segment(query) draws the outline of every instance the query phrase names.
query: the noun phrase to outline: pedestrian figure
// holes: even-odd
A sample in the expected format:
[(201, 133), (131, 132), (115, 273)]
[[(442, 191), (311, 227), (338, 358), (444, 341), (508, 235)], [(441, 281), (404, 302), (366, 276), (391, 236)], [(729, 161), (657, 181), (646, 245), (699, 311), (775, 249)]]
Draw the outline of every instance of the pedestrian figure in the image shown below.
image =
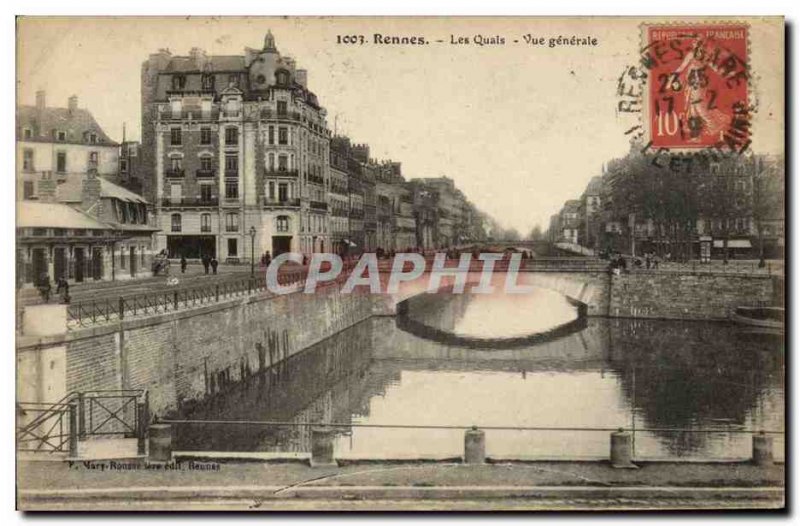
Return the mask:
[(49, 279), (49, 275), (44, 271), (40, 276), (39, 282), (38, 286), (40, 294), (45, 303), (49, 302), (51, 291), (51, 284)]
[(57, 285), (56, 294), (62, 293), (62, 303), (66, 304), (70, 303), (69, 284), (67, 280), (62, 276), (58, 278), (56, 283)]
[(218, 274), (217, 273), (218, 261), (216, 257), (212, 256), (210, 263), (214, 275)]
[(210, 260), (209, 256), (204, 254), (201, 259), (205, 274), (209, 274), (209, 270)]
[(271, 261), (271, 256), (270, 251), (266, 251), (264, 257), (264, 263), (266, 267), (268, 267)]
[(181, 273), (184, 274), (186, 270), (187, 265), (187, 261), (185, 257), (185, 255), (181, 255), (180, 265), (181, 267)]

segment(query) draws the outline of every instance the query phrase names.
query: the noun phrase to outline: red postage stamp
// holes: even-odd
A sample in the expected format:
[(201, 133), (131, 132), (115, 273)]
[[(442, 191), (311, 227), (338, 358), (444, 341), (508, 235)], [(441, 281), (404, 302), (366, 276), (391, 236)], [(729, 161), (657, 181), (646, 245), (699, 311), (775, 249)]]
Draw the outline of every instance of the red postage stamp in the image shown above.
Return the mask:
[(645, 25), (645, 44), (642, 50), (642, 65), (648, 70), (645, 103), (643, 116), (647, 134), (653, 148), (683, 149), (722, 148), (738, 151), (745, 149), (750, 141), (748, 43), (748, 26), (744, 24), (724, 24), (702, 25)]

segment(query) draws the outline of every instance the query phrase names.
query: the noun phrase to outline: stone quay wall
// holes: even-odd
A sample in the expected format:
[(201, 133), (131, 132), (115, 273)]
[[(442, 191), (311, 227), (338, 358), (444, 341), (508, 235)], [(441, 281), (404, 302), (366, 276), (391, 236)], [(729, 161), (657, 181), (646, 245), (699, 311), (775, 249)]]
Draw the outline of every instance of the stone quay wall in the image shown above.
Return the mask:
[[(297, 293), (279, 296), (258, 295), (197, 308), (50, 335), (20, 337), (17, 346), (18, 364), (23, 370), (37, 370), (36, 378), (26, 378), (26, 383), (33, 382), (40, 386), (24, 390), (39, 401), (55, 402), (69, 392), (102, 389), (148, 389), (151, 412), (161, 416), (188, 401), (198, 401), (223, 390), (231, 384), (267, 368), (373, 315), (379, 297), (365, 294), (340, 294), (336, 287), (327, 287), (312, 295)], [(50, 372), (44, 367), (33, 368), (25, 365), (48, 353), (48, 349), (61, 352)], [(57, 384), (61, 389), (46, 388)], [(33, 395), (47, 391), (47, 396)], [(59, 383), (55, 377), (67, 378)]]
[(682, 320), (728, 320), (737, 306), (757, 306), (780, 301), (775, 277), (761, 274), (730, 274), (699, 272), (670, 272), (641, 270), (626, 274), (610, 276), (607, 316), (618, 318), (648, 318)]

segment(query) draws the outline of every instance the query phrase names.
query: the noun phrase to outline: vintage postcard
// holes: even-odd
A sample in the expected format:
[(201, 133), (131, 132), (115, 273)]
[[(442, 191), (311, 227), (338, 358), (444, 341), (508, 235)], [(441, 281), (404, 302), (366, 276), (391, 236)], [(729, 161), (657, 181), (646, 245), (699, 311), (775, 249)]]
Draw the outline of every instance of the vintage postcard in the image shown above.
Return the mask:
[(697, 510), (778, 509), (785, 508), (785, 92), (783, 17), (430, 17), (21, 17), (17, 19), (16, 192), (16, 411), (17, 507), (21, 510)]

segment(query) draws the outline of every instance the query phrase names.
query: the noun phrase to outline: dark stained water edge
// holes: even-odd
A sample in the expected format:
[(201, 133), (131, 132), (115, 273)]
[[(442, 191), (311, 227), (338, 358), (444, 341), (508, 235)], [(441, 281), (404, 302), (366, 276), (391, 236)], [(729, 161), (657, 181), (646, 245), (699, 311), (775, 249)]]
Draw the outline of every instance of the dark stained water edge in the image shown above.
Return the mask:
[[(435, 425), (457, 426), (451, 430), (342, 427), (337, 429), (336, 455), (343, 458), (405, 458), (460, 455), (463, 447), (463, 429), (471, 425), (541, 427), (630, 427), (659, 430), (635, 433), (637, 458), (749, 458), (751, 436), (734, 432), (749, 429), (784, 430), (784, 338), (725, 323), (586, 318), (568, 322), (570, 330), (547, 339), (505, 347), (479, 348), (463, 344), (463, 320), (476, 319), (467, 312), (476, 305), (472, 298), (447, 295), (396, 318), (372, 318), (346, 330), (209, 399), (181, 409), (180, 416), (187, 419), (249, 420), (306, 423)], [(251, 427), (202, 424), (176, 427), (177, 447), (182, 450), (310, 452), (310, 429), (306, 426)], [(487, 431), (487, 454), (520, 458), (602, 458), (608, 455), (608, 432), (538, 431), (491, 431)], [(430, 327), (440, 335), (459, 334), (453, 341), (407, 329), (409, 323)], [(783, 456), (783, 436), (775, 436), (777, 458)], [(667, 429), (706, 430), (702, 433), (674, 432)]]

